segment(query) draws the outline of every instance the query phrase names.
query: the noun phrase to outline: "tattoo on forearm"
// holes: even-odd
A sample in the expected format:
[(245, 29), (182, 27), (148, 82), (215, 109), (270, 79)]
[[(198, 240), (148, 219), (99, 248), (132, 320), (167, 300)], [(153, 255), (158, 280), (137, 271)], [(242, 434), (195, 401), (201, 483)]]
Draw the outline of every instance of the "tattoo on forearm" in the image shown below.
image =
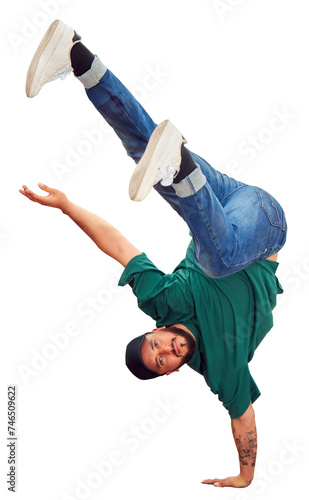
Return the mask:
[(256, 430), (247, 432), (243, 435), (239, 434), (238, 436), (235, 435), (236, 429), (232, 427), (234, 438), (239, 455), (240, 464), (245, 466), (248, 465), (255, 466), (257, 453), (257, 435)]

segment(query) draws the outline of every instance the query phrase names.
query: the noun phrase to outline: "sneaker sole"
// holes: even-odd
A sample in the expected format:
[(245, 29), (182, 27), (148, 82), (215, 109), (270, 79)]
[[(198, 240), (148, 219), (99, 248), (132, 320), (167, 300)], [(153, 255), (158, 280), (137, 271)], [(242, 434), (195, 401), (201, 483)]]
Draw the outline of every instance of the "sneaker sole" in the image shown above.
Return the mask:
[(38, 94), (42, 87), (39, 82), (44, 74), (45, 69), (49, 61), (67, 29), (71, 29), (73, 39), (74, 33), (74, 29), (67, 27), (61, 20), (55, 20), (50, 26), (37, 49), (30, 64), (27, 74), (26, 85), (26, 93), (27, 97), (34, 97)]
[[(165, 120), (159, 125), (155, 129), (150, 138), (144, 153), (136, 167), (131, 178), (129, 186), (129, 196), (134, 201), (143, 201), (156, 183), (159, 172), (159, 168), (166, 167), (169, 165), (179, 166), (181, 162), (181, 145), (187, 142), (173, 124), (169, 120)], [(176, 154), (173, 152), (177, 150)]]

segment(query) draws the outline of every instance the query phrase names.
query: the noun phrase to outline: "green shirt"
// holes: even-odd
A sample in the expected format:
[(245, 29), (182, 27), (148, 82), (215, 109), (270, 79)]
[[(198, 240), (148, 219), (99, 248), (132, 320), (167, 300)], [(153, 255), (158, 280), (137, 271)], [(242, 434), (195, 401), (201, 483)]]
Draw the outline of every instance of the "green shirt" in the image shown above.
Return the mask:
[(164, 274), (143, 254), (135, 256), (127, 265), (119, 281), (120, 287), (129, 284), (137, 297), (139, 308), (156, 321), (157, 326), (168, 326), (179, 323), (185, 325), (193, 334), (197, 341), (195, 352), (188, 365), (202, 375), (213, 393), (217, 394), (232, 419), (239, 418), (256, 399), (260, 396), (260, 392), (249, 371), (248, 364), (252, 358), (255, 350), (273, 325), (272, 309), (276, 306), (276, 296), (283, 291), (275, 275), (278, 263), (268, 260), (262, 260), (233, 275), (217, 279), (210, 278), (196, 265), (193, 254), (193, 241), (191, 241), (184, 259), (171, 274)]

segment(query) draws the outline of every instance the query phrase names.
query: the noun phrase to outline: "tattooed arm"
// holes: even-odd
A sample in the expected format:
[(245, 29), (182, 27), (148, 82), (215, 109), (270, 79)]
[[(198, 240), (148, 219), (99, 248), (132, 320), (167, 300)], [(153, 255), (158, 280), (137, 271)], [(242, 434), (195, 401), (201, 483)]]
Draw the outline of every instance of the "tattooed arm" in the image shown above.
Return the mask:
[(248, 485), (253, 481), (257, 451), (257, 435), (254, 411), (251, 403), (248, 409), (243, 416), (238, 419), (232, 420), (232, 430), (234, 439), (239, 455), (240, 471), (240, 475)]
[(246, 412), (240, 418), (232, 420), (232, 430), (235, 443), (239, 454), (240, 472), (238, 476), (231, 477), (224, 479), (214, 479), (204, 480), (202, 484), (212, 484), (218, 487), (237, 487), (239, 488), (248, 486), (253, 481), (257, 450), (257, 436), (254, 411), (251, 402), (250, 405)]

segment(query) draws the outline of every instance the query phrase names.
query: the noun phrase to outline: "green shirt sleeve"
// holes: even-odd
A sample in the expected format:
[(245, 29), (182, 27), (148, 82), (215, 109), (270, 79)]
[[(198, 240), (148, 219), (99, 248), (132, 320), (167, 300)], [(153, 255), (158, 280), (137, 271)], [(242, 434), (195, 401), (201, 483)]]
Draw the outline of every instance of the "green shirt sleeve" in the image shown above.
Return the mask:
[(229, 375), (228, 377), (220, 381), (219, 385), (218, 396), (220, 400), (228, 411), (231, 418), (234, 419), (241, 417), (248, 408), (251, 402), (253, 403), (261, 394), (255, 382), (250, 373), (248, 365), (245, 365), (234, 374)]
[(148, 258), (145, 253), (133, 257), (124, 270), (118, 284), (122, 286), (129, 284), (138, 301), (138, 307), (157, 322), (157, 326), (168, 326), (177, 322), (186, 320), (192, 316), (194, 308), (192, 294), (183, 274), (177, 272), (170, 274), (165, 274), (154, 265)]

